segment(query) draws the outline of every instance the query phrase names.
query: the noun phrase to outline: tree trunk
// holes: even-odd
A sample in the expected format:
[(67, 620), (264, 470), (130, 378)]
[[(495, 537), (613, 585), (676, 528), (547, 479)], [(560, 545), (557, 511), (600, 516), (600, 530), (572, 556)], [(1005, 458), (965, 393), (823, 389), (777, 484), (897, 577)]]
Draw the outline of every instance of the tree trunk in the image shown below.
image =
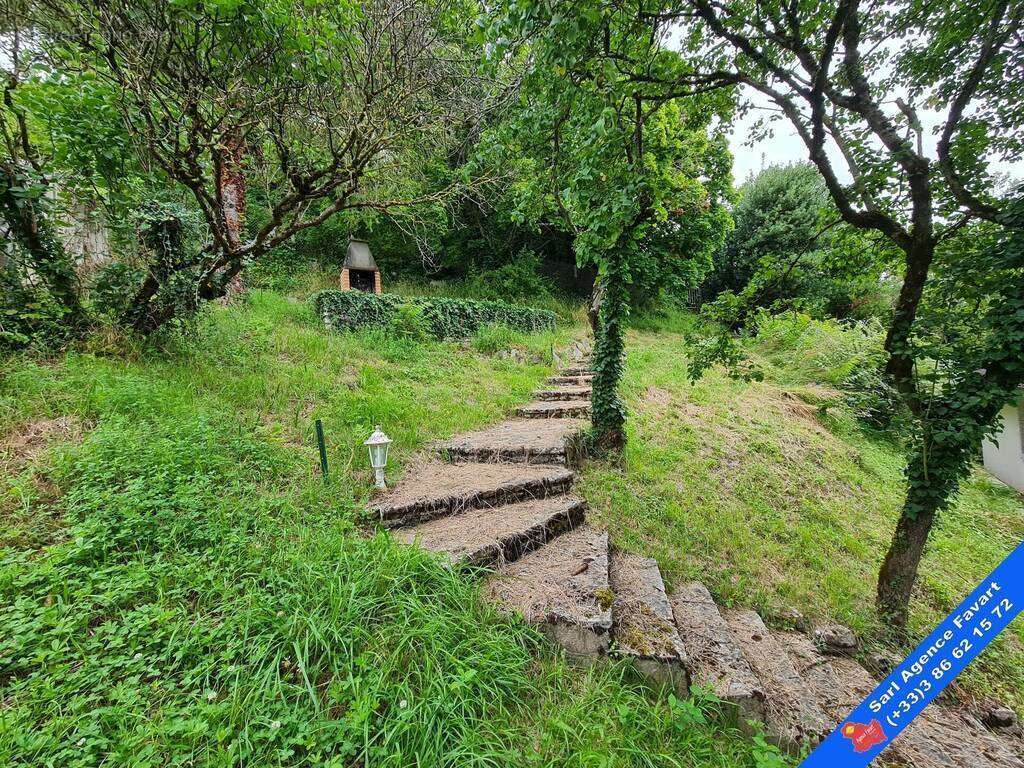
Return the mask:
[[(218, 189), (229, 247), (233, 251), (241, 245), (241, 235), (246, 209), (246, 181), (243, 171), (244, 149), (242, 140), (236, 136), (231, 136), (221, 163), (218, 167)], [(226, 298), (229, 299), (245, 291), (240, 269), (233, 271), (226, 285)]]
[(604, 286), (598, 274), (595, 278), (590, 301), (587, 312), (589, 321), (595, 342), (599, 334), (599, 326), (600, 312), (604, 294)]
[(906, 252), (906, 271), (894, 309), (893, 318), (887, 333), (884, 346), (889, 355), (885, 371), (891, 377), (896, 388), (908, 401), (910, 408), (914, 411), (913, 392), (913, 373), (914, 359), (907, 347), (907, 342), (912, 332), (921, 299), (935, 251), (935, 243), (929, 233), (916, 239)]
[(0, 180), (0, 211), (11, 235), (19, 244), (26, 254), (32, 269), (44, 282), (50, 294), (61, 306), (65, 313), (64, 319), (69, 327), (80, 328), (85, 322), (85, 311), (80, 301), (76, 276), (70, 259), (37, 201), (25, 198), (18, 199), (10, 189), (23, 181), (19, 174), (6, 168)]
[(936, 509), (920, 510), (912, 515), (904, 505), (891, 543), (879, 573), (877, 588), (877, 607), (881, 616), (899, 631), (904, 631), (907, 625), (910, 597), (917, 577), (920, 561), (936, 515)]
[(618, 387), (621, 376), (624, 345), (622, 324), (626, 310), (626, 289), (623, 283), (623, 256), (616, 250), (609, 258), (606, 273), (599, 277), (601, 298), (600, 311), (593, 359), (594, 375), (592, 386), (592, 418), (595, 448), (601, 451), (619, 450), (625, 443), (625, 410), (618, 396)]

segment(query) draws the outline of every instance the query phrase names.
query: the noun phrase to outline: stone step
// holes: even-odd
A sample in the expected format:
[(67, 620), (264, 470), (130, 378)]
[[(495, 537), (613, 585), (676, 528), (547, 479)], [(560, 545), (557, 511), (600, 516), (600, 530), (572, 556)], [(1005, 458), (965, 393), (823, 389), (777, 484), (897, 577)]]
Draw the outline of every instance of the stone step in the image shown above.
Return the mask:
[(596, 655), (607, 650), (610, 638), (612, 597), (609, 585), (607, 532), (585, 525), (559, 537), (553, 542), (504, 567), (488, 579), (485, 589), (489, 597), (505, 610), (516, 612), (529, 622), (536, 625), (554, 642), (563, 647), (570, 656), (580, 658)]
[(760, 683), (740, 649), (707, 588), (700, 581), (681, 585), (673, 594), (670, 599), (676, 626), (687, 653), (687, 661), (691, 685), (709, 688), (721, 700), (732, 704), (736, 722), (743, 728), (751, 719), (763, 723), (765, 719), (765, 695)]
[(554, 389), (544, 390), (538, 390), (533, 393), (535, 399), (544, 401), (555, 400), (577, 400), (590, 401), (592, 389), (588, 386), (563, 386)]
[(576, 463), (575, 439), (588, 423), (583, 419), (521, 419), (511, 420), (473, 432), (457, 436), (436, 446), (452, 460), (486, 462), (506, 462), (567, 465)]
[(585, 400), (568, 400), (564, 401), (550, 400), (531, 402), (517, 409), (516, 416), (524, 418), (580, 418), (590, 416), (590, 402)]
[(503, 506), (473, 509), (459, 514), (429, 521), (396, 531), (395, 537), (407, 544), (418, 543), (421, 547), (442, 554), (454, 563), (484, 567), (511, 562), (536, 549), (563, 532), (582, 525), (585, 517), (586, 503), (577, 496), (562, 495), (520, 502)]
[(565, 385), (580, 387), (581, 386), (590, 386), (593, 376), (591, 375), (573, 376), (565, 375), (555, 375), (548, 378), (547, 382), (552, 385), (560, 386)]
[(773, 637), (756, 612), (748, 610), (723, 610), (722, 614), (737, 644), (760, 683), (765, 695), (765, 713), (766, 733), (780, 748), (795, 752), (815, 745), (831, 731), (830, 722), (814, 700), (811, 690), (798, 673), (786, 652)]
[[(993, 736), (950, 709), (932, 704), (880, 754), (880, 764), (892, 763), (920, 768), (976, 768), (980, 765), (1002, 768), (1021, 768), (1021, 762)], [(812, 693), (818, 705), (829, 718), (831, 727), (839, 725), (876, 687), (876, 681), (862, 666), (852, 659), (823, 654), (808, 636), (796, 632), (774, 632), (773, 636), (784, 649)]]
[(569, 469), (552, 466), (492, 463), (459, 463), (431, 462), (407, 474), (396, 487), (370, 506), (370, 510), (379, 516), (383, 525), (390, 527), (410, 525), (476, 508), (499, 506), (520, 501), (563, 494), (571, 488), (574, 475)]
[(952, 766), (956, 768), (1024, 768), (1024, 751), (1019, 739), (1009, 735), (1004, 738), (988, 732), (975, 717), (956, 712), (950, 708), (932, 705), (924, 710), (914, 722), (893, 744), (897, 746), (909, 730), (916, 729), (916, 741), (919, 753), (929, 746), (940, 748), (952, 758), (950, 762), (933, 764), (943, 767)]
[(680, 698), (689, 695), (689, 682), (685, 666), (686, 654), (673, 618), (660, 570), (655, 560), (616, 550), (611, 553), (609, 569), (611, 589), (614, 595), (612, 606), (613, 632), (614, 643), (611, 652), (631, 659), (642, 674), (659, 685), (668, 685)]
[(572, 367), (568, 367), (560, 370), (558, 375), (569, 376), (579, 376), (592, 375), (593, 373), (592, 369), (588, 366), (576, 366)]

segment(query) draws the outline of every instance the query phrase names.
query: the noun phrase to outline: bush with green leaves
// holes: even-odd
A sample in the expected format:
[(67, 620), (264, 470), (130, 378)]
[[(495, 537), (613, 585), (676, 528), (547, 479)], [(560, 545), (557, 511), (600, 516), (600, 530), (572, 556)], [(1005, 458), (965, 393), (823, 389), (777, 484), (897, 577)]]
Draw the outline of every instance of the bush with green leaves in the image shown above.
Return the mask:
[(140, 269), (121, 261), (113, 261), (102, 268), (96, 275), (90, 290), (90, 298), (94, 310), (100, 314), (114, 318), (120, 317), (128, 308), (130, 302), (144, 275)]
[(549, 296), (551, 292), (549, 283), (539, 275), (540, 262), (536, 253), (523, 249), (515, 259), (496, 268), (478, 273), (470, 282), (474, 294), (486, 300), (501, 300), (505, 299), (522, 300)]
[(8, 351), (25, 347), (35, 342), (42, 344), (57, 343), (67, 339), (67, 328), (64, 320), (66, 313), (63, 308), (48, 292), (35, 289), (22, 283), (18, 276), (0, 266), (0, 351)]
[(392, 321), (392, 330), (397, 337), (413, 341), (427, 341), (430, 336), (430, 329), (424, 316), (423, 307), (408, 303), (399, 306)]
[(714, 268), (701, 287), (705, 297), (723, 302), (737, 296), (738, 304), (730, 326), (741, 327), (758, 308), (793, 309), (818, 317), (856, 317), (883, 316), (890, 310), (896, 286), (879, 278), (887, 262), (887, 251), (856, 230), (842, 222), (818, 172), (808, 164), (769, 167), (743, 185), (733, 211), (734, 227), (714, 257)]
[(549, 331), (555, 328), (555, 316), (553, 312), (494, 301), (479, 301), (438, 297), (403, 297), (391, 294), (371, 294), (354, 291), (325, 290), (315, 294), (311, 300), (316, 314), (330, 327), (336, 330), (351, 330), (367, 327), (392, 328), (404, 305), (419, 308), (422, 320), (431, 336), (440, 339), (457, 339), (468, 338), (485, 325), (500, 324), (519, 331), (528, 332)]

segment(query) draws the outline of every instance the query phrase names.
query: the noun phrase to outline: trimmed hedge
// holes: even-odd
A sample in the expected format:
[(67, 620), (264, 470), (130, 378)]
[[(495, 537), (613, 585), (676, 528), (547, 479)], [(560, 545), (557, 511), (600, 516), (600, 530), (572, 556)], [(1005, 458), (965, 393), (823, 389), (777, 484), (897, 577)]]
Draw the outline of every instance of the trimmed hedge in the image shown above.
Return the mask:
[(391, 294), (373, 294), (356, 291), (326, 290), (316, 293), (311, 299), (315, 311), (328, 327), (337, 330), (351, 330), (364, 327), (390, 328), (402, 305), (412, 305), (421, 310), (423, 320), (432, 335), (440, 339), (454, 339), (471, 337), (480, 327), (495, 324), (503, 325), (525, 332), (549, 331), (555, 328), (555, 314), (548, 310), (537, 309), (495, 301), (482, 301), (436, 297), (404, 297)]

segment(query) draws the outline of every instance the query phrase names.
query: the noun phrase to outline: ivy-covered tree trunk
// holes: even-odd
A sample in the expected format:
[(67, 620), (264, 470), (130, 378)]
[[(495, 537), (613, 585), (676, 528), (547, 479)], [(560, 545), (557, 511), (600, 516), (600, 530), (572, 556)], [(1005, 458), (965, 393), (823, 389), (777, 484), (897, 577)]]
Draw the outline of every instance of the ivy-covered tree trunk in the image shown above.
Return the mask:
[(623, 323), (628, 307), (628, 296), (625, 284), (625, 259), (620, 249), (615, 249), (607, 258), (604, 274), (599, 277), (603, 291), (596, 333), (593, 361), (594, 377), (592, 385), (592, 417), (595, 447), (600, 451), (620, 449), (625, 443), (625, 410), (617, 393), (621, 376), (624, 347)]
[[(879, 573), (877, 588), (877, 606), (881, 616), (899, 632), (907, 626), (910, 599), (926, 544), (936, 516), (955, 492), (960, 480), (969, 468), (971, 457), (970, 447), (961, 441), (946, 445), (922, 442), (910, 460), (907, 470), (910, 481), (908, 490), (893, 537)], [(944, 473), (929, 475), (925, 468), (932, 461), (944, 465)]]
[(588, 307), (587, 312), (593, 335), (595, 340), (598, 338), (600, 325), (600, 315), (604, 294), (603, 284), (599, 276), (596, 275)]
[(3, 169), (3, 174), (0, 178), (0, 213), (13, 239), (24, 252), (32, 271), (40, 278), (50, 295), (61, 307), (64, 313), (64, 322), (71, 328), (81, 328), (85, 319), (85, 312), (80, 301), (77, 280), (71, 260), (57, 236), (39, 200), (18, 194), (16, 190), (27, 188), (33, 181), (9, 167)]
[(980, 328), (984, 342), (971, 359), (966, 360), (940, 393), (918, 404), (924, 422), (922, 433), (907, 467), (908, 492), (892, 543), (878, 575), (877, 602), (880, 613), (898, 630), (906, 629), (909, 603), (923, 552), (936, 516), (952, 501), (963, 479), (967, 476), (981, 439), (991, 434), (1002, 407), (1019, 399), (1024, 378), (1024, 361), (1019, 353), (1024, 346), (1024, 197), (1011, 203), (999, 219), (1008, 234), (996, 247), (996, 266), (1006, 278), (984, 314)]

